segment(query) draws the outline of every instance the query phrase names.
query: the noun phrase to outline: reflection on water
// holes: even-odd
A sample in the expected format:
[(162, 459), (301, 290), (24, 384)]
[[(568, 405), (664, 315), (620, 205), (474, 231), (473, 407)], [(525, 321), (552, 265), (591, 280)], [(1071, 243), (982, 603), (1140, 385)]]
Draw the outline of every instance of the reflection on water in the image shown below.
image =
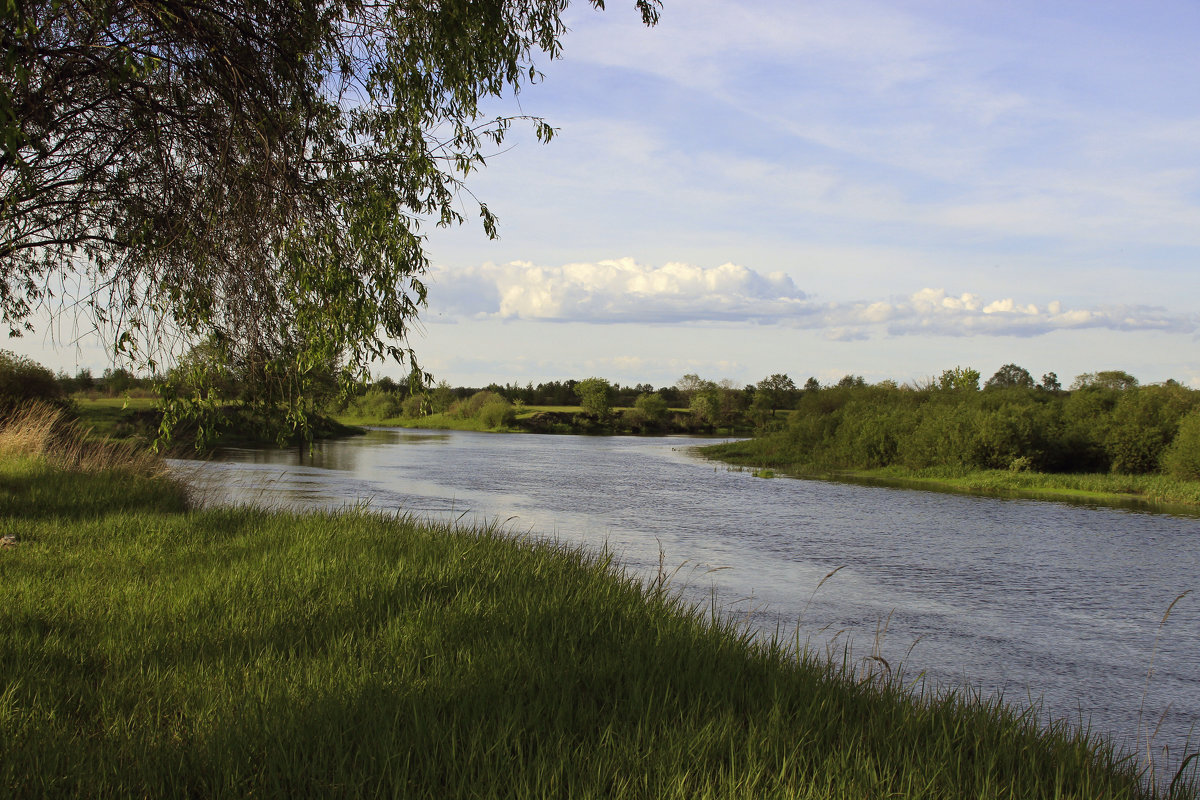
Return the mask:
[[(703, 603), (715, 596), (719, 607), (767, 633), (799, 631), (819, 643), (852, 641), (861, 653), (870, 647), (878, 624), (891, 616), (882, 654), (893, 664), (907, 656), (907, 672), (922, 672), (936, 685), (968, 683), (1020, 703), (1041, 697), (1046, 712), (1090, 725), (1131, 746), (1140, 727), (1159, 726), (1157, 744), (1169, 744), (1176, 759), (1190, 729), (1200, 721), (1200, 520), (1165, 515), (788, 479), (763, 480), (696, 458), (686, 438), (581, 437), (375, 430), (364, 437), (320, 444), (312, 456), (292, 450), (231, 449), (209, 464), (177, 462), (213, 501), (330, 508), (367, 503), (373, 508), (480, 521), (508, 520), (513, 530), (615, 551), (629, 569), (651, 577), (658, 568), (660, 550), (690, 598)], [(1188, 588), (1198, 590), (1175, 606), (1158, 642), (1148, 691), (1146, 679), (1159, 622), (1172, 600)], [(814, 594), (820, 579), (839, 566), (843, 568)]]

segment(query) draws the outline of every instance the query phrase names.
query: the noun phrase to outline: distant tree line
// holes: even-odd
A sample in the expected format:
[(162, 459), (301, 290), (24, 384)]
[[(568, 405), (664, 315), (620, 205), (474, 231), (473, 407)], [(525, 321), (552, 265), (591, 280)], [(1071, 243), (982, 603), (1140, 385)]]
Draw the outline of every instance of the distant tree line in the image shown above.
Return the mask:
[(91, 396), (120, 397), (128, 395), (151, 396), (155, 394), (155, 389), (159, 378), (139, 376), (124, 368), (119, 367), (113, 368), (109, 367), (97, 376), (88, 368), (79, 369), (73, 376), (61, 371), (54, 378), (66, 395), (82, 394)]
[(872, 468), (899, 465), (915, 469), (943, 466), (971, 469), (1001, 469), (1052, 472), (1110, 472), (1136, 474), (1164, 471), (1181, 478), (1200, 479), (1200, 393), (1173, 381), (1143, 386), (1126, 371), (1110, 370), (1078, 375), (1066, 390), (1052, 371), (1037, 378), (1019, 365), (1007, 364), (986, 380), (971, 367), (954, 367), (924, 381), (901, 385), (887, 380), (870, 385), (862, 376), (848, 375), (825, 387), (812, 377), (799, 387), (787, 374), (774, 374), (745, 387), (688, 374), (671, 386), (621, 385), (601, 378), (455, 388), (443, 383), (429, 390), (412, 391), (384, 378), (365, 392), (363, 400), (389, 398), (398, 417), (432, 413), (471, 414), (490, 406), (494, 416), (504, 404), (515, 414), (528, 406), (580, 406), (582, 417), (605, 422), (611, 430), (643, 432), (680, 431), (755, 431), (754, 446), (764, 463), (802, 465), (824, 469)]
[(889, 380), (873, 385), (852, 378), (819, 390), (802, 393), (784, 428), (763, 435), (750, 446), (765, 464), (789, 464), (821, 469), (875, 468), (898, 465), (910, 468), (947, 467), (1065, 472), (1166, 473), (1185, 479), (1200, 479), (1200, 393), (1173, 381), (1144, 386), (1125, 371), (1105, 371), (1079, 375), (1066, 391), (1052, 372), (1035, 381), (1025, 369), (1009, 363), (981, 386), (977, 370), (956, 367), (921, 385), (899, 386)]
[(61, 371), (57, 374), (36, 361), (0, 348), (0, 419), (19, 405), (38, 401), (65, 408), (69, 407), (72, 396), (79, 394), (114, 397), (124, 396), (133, 393), (153, 393), (154, 379), (140, 378), (121, 368), (107, 369), (97, 378), (89, 369), (81, 369), (73, 377)]
[[(481, 387), (422, 386), (385, 377), (365, 386), (359, 394), (336, 410), (371, 419), (418, 418), (434, 413), (478, 420), (489, 429), (519, 424), (534, 430), (584, 430), (615, 432), (755, 432), (754, 452), (764, 465), (788, 464), (823, 469), (873, 468), (897, 465), (913, 468), (946, 467), (1064, 472), (1168, 473), (1184, 479), (1200, 479), (1200, 393), (1173, 380), (1144, 386), (1126, 371), (1110, 370), (1078, 375), (1066, 390), (1053, 372), (1036, 379), (1021, 366), (1006, 364), (984, 382), (976, 369), (957, 366), (925, 381), (900, 385), (888, 380), (870, 385), (862, 376), (848, 375), (828, 386), (811, 377), (800, 386), (782, 372), (745, 386), (687, 374), (670, 386), (622, 385), (599, 377)], [(66, 404), (73, 394), (120, 396), (153, 391), (157, 378), (137, 377), (118, 367), (96, 377), (88, 370), (56, 375), (32, 360), (0, 350), (0, 410), (35, 398)], [(196, 359), (223, 373), (207, 383), (229, 398), (238, 397), (238, 370)], [(542, 422), (528, 423), (527, 408), (548, 406), (571, 410), (543, 412)]]
[[(820, 387), (813, 377), (801, 389), (785, 374), (771, 375), (756, 384), (740, 386), (729, 380), (713, 381), (689, 373), (672, 385), (657, 387), (647, 383), (624, 385), (597, 377), (521, 384), (490, 384), (485, 387), (452, 387), (443, 381), (432, 387), (409, 386), (387, 377), (380, 378), (342, 408), (364, 418), (415, 418), (430, 414), (444, 414), (464, 418), (474, 415), (474, 411), (499, 401), (509, 404), (515, 413), (531, 407), (580, 409), (572, 421), (576, 429), (639, 432), (686, 432), (749, 431), (783, 423), (782, 413), (794, 407), (803, 393)], [(549, 411), (542, 414), (567, 413), (562, 411)]]

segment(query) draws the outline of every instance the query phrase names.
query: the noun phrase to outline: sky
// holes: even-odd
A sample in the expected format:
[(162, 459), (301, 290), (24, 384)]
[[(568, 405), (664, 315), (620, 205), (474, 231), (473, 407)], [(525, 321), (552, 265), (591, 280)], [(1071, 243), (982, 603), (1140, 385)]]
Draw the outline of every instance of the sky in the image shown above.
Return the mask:
[[(632, 0), (609, 0), (603, 13), (578, 0), (568, 11), (562, 59), (536, 61), (544, 77), (517, 96), (488, 102), (487, 114), (542, 116), (559, 130), (551, 144), (538, 144), (530, 127), (518, 126), (468, 186), (499, 218), (499, 240), (488, 240), (479, 224), (430, 231), (426, 244), (432, 264), (429, 303), (409, 338), (423, 367), (455, 386), (600, 377), (626, 384), (670, 385), (687, 372), (744, 385), (777, 372), (830, 384), (846, 374), (916, 383), (956, 366), (973, 366), (986, 378), (1007, 362), (1038, 376), (1054, 371), (1066, 386), (1076, 374), (1123, 369), (1147, 383), (1173, 379), (1200, 389), (1200, 113), (1200, 6), (1193, 2), (1076, 2), (665, 0), (659, 26), (644, 28)], [(45, 330), (5, 345), (59, 370), (108, 364), (99, 343)], [(472, 196), (462, 196), (464, 215), (477, 219)], [(376, 374), (402, 374), (381, 364)]]

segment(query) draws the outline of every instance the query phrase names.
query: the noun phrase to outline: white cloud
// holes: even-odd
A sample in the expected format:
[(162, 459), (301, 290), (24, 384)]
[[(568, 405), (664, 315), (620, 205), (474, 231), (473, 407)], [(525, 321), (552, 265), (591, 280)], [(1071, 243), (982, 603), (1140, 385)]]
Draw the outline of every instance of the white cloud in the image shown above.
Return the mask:
[(827, 340), (856, 341), (877, 334), (900, 336), (915, 334), (946, 336), (1036, 336), (1060, 330), (1094, 329), (1194, 333), (1200, 328), (1199, 314), (1178, 314), (1153, 306), (1110, 306), (1091, 308), (1066, 308), (1057, 298), (1035, 303), (1008, 297), (988, 299), (973, 293), (948, 294), (944, 288), (923, 288), (906, 297), (839, 302), (816, 301), (798, 288), (789, 276), (781, 272), (765, 274), (732, 262), (711, 268), (673, 261), (658, 267), (641, 264), (630, 258), (548, 267), (522, 261), (460, 269), (440, 268), (434, 275), (433, 303), (437, 311), (479, 319), (608, 324), (702, 323), (713, 322), (770, 324), (821, 331)]
[(520, 261), (502, 265), (488, 264), (463, 270), (442, 269), (434, 275), (439, 307), (470, 316), (525, 320), (654, 323), (667, 322), (775, 320), (791, 316), (806, 308), (806, 297), (785, 273), (762, 274), (731, 262), (711, 269), (676, 262), (650, 268), (627, 258), (590, 263), (572, 263), (557, 267), (543, 267)]

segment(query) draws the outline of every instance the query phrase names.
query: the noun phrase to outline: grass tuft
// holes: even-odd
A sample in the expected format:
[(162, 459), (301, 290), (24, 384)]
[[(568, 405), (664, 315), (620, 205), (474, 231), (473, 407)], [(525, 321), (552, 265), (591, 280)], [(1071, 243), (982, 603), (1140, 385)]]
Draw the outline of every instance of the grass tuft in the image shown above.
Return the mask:
[(44, 403), (31, 403), (17, 409), (0, 423), (0, 457), (42, 458), (55, 467), (82, 472), (117, 470), (133, 475), (152, 477), (166, 476), (165, 463), (141, 443), (96, 437), (73, 421), (60, 409)]

